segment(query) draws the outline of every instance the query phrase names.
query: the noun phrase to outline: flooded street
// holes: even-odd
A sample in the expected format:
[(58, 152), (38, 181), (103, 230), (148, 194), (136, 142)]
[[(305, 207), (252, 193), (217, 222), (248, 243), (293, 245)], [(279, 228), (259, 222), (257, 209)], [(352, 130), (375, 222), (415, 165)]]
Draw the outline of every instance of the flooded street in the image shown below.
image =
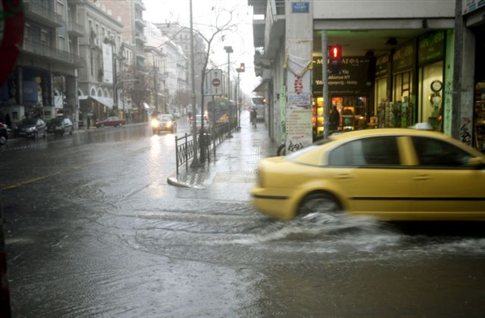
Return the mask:
[[(168, 185), (166, 179), (175, 173), (174, 135), (169, 133), (153, 136), (146, 125), (119, 128), (105, 128), (46, 141), (18, 143), (0, 153), (2, 200), (13, 313), (15, 317), (364, 317), (483, 317), (485, 310), (485, 226), (481, 224), (453, 223), (381, 223), (371, 219), (340, 216), (313, 215), (289, 222), (274, 221), (258, 213), (250, 206), (248, 191), (251, 178), (232, 183), (225, 181), (225, 175), (215, 175), (212, 185), (201, 189), (181, 188)], [(249, 152), (256, 132), (244, 128), (238, 133), (247, 137), (242, 139)], [(249, 164), (243, 169), (235, 168), (245, 175), (252, 169)], [(179, 135), (185, 130), (181, 122)]]

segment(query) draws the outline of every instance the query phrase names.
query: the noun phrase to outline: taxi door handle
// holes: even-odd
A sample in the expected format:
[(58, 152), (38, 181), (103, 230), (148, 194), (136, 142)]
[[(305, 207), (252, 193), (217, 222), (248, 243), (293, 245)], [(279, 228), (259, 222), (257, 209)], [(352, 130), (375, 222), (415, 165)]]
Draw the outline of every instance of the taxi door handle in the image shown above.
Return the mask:
[(351, 174), (345, 173), (340, 173), (342, 174), (337, 174), (336, 177), (338, 179), (351, 179), (353, 176)]
[(418, 181), (425, 181), (430, 179), (429, 175), (421, 175), (413, 177), (413, 180)]

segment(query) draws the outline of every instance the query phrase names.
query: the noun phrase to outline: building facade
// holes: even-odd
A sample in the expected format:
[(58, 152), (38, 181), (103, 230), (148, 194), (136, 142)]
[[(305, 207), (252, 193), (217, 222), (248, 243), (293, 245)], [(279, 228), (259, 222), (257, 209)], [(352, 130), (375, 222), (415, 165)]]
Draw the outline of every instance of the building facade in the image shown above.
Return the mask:
[(120, 96), (120, 91), (118, 86), (120, 69), (121, 69), (118, 57), (122, 42), (121, 32), (123, 27), (120, 18), (114, 17), (110, 11), (100, 3), (88, 1), (79, 1), (76, 6), (77, 10), (77, 15), (84, 27), (83, 37), (81, 38), (79, 47), (80, 53), (85, 61), (85, 67), (80, 70), (78, 81), (78, 95), (80, 102), (80, 121), (87, 125), (95, 122), (96, 120), (105, 118), (110, 115), (121, 115), (119, 110), (124, 108), (119, 106)]
[[(198, 107), (200, 107), (201, 101), (202, 70), (206, 60), (207, 54), (206, 41), (200, 33), (194, 30), (194, 71), (195, 75), (194, 77), (196, 101)], [(159, 28), (163, 35), (167, 37), (182, 49), (186, 57), (190, 58), (191, 53), (190, 44), (190, 28), (181, 25), (177, 23), (159, 23), (154, 24)], [(179, 99), (185, 100), (179, 106), (185, 108), (190, 103), (191, 103), (189, 95), (186, 103), (185, 98), (179, 95)], [(191, 78), (190, 74), (187, 74), (188, 81), (187, 94), (191, 94), (190, 90), (191, 86)]]
[[(475, 32), (475, 37), (479, 42), (481, 22), (470, 27), (473, 31), (455, 27), (462, 18), (468, 20), (475, 12), (456, 12), (463, 3), (452, 0), (416, 1), (392, 0), (378, 3), (372, 0), (361, 0), (338, 2), (332, 1), (248, 0), (255, 13), (265, 18), (254, 21), (255, 62), (256, 74), (262, 77), (262, 83), (256, 88), (267, 100), (267, 123), (270, 137), (279, 142), (305, 145), (323, 137), (330, 107), (335, 104), (340, 114), (339, 130), (359, 129), (373, 127), (408, 127), (420, 122), (426, 122), (433, 128), (472, 144), (474, 137), (468, 138), (463, 130), (474, 135), (471, 93), (475, 84), (464, 87), (470, 74), (459, 74), (471, 64), (462, 62), (470, 58), (469, 50), (462, 50), (466, 56), (459, 56), (458, 41), (466, 33)], [(336, 61), (329, 54), (329, 47), (339, 50)], [(456, 102), (457, 96), (462, 97), (461, 102)]]
[(24, 37), (19, 57), (15, 68), (5, 83), (0, 86), (0, 112), (2, 116), (8, 116), (13, 124), (28, 116), (38, 116), (48, 120), (60, 113), (72, 118), (77, 126), (78, 107), (77, 94), (77, 82), (78, 70), (83, 67), (83, 62), (79, 55), (78, 47), (79, 39), (84, 33), (76, 18), (76, 11), (71, 0), (31, 0), (24, 3), (25, 24), (24, 29)]

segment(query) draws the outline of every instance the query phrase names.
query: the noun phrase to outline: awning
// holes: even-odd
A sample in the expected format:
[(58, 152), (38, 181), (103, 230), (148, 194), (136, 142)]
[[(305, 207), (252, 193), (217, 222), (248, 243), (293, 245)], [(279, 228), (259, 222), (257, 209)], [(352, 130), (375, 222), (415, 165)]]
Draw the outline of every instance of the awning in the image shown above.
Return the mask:
[(89, 96), (80, 96), (79, 99), (80, 101), (85, 100), (91, 99), (111, 109), (113, 108), (113, 99), (108, 97)]
[(263, 80), (254, 90), (253, 88), (253, 92), (258, 93), (262, 93), (266, 91), (267, 90), (267, 86), (268, 80)]

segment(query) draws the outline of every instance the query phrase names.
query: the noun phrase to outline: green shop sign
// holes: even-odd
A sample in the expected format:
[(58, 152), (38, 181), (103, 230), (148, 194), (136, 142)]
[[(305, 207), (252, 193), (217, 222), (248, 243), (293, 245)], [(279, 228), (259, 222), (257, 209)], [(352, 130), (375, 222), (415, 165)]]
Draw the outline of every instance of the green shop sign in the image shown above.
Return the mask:
[(419, 40), (418, 54), (419, 58), (419, 64), (422, 65), (427, 64), (438, 61), (443, 59), (444, 55), (445, 39), (445, 32), (437, 32), (426, 35)]

